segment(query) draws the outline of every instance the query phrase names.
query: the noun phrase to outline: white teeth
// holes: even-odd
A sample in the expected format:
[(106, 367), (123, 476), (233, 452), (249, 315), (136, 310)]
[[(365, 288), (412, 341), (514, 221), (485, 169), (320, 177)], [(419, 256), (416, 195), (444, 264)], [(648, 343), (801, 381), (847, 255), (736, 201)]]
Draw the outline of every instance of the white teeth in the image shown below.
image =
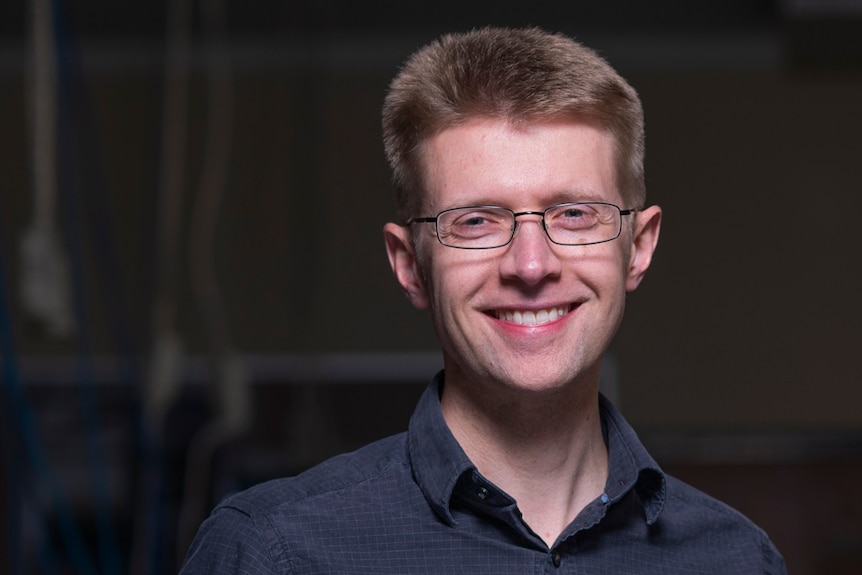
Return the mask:
[(555, 321), (569, 312), (569, 306), (560, 306), (536, 311), (498, 311), (496, 315), (498, 319), (522, 325), (528, 325), (533, 326)]

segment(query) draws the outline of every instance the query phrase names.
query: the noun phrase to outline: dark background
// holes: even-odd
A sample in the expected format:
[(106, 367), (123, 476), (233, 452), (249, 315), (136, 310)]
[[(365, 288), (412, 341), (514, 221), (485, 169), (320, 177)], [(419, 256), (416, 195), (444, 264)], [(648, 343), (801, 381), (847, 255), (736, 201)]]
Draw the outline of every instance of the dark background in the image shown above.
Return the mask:
[[(536, 25), (573, 35), (602, 53), (639, 90), (646, 109), (648, 200), (665, 208), (662, 238), (653, 267), (634, 295), (606, 367), (604, 385), (667, 469), (740, 508), (770, 532), (794, 573), (858, 573), (862, 568), (862, 400), (859, 203), (862, 192), (862, 5), (852, 1), (591, 0), (571, 3), (271, 1), (190, 2), (182, 31), (189, 57), (170, 50), (171, 7), (186, 3), (87, 1), (54, 5), (53, 25), (46, 27), (57, 74), (37, 91), (33, 74), (44, 67), (31, 43), (35, 3), (6, 3), (0, 10), (0, 282), (4, 441), (3, 573), (173, 572), (202, 516), (226, 493), (266, 478), (295, 472), (323, 458), (404, 428), (418, 394), (440, 362), (427, 316), (409, 307), (388, 270), (380, 230), (395, 214), (380, 137), (379, 111), (387, 84), (409, 53), (440, 34), (485, 25)], [(34, 227), (53, 233), (68, 270), (66, 288), (46, 272), (28, 288), (23, 239)], [(54, 164), (38, 161), (33, 129), (37, 95), (52, 95)], [(36, 174), (56, 173), (55, 209), (39, 228)], [(55, 286), (65, 304), (41, 317), (25, 302), (41, 297), (37, 286)], [(182, 169), (172, 193), (165, 197), (165, 146)], [(166, 106), (172, 78), (187, 82), (185, 106)], [(178, 234), (170, 238), (168, 213), (176, 216)]]

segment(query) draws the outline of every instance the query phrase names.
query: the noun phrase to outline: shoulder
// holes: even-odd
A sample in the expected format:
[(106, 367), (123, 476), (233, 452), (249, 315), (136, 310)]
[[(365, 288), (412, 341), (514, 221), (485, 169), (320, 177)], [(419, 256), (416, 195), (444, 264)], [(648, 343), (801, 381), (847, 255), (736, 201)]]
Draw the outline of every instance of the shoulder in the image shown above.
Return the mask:
[(666, 476), (666, 489), (665, 506), (661, 514), (661, 529), (680, 545), (690, 545), (692, 549), (701, 549), (717, 556), (738, 558), (742, 561), (763, 564), (765, 573), (785, 573), (784, 560), (765, 532), (748, 518), (737, 510), (673, 476)]
[(363, 512), (391, 497), (398, 485), (403, 490), (410, 477), (405, 434), (400, 434), (370, 444), (354, 452), (334, 457), (296, 476), (268, 481), (231, 496), (222, 501), (201, 526), (188, 554), (182, 574), (294, 573), (290, 548), (312, 531), (331, 529), (350, 507), (354, 506), (354, 514)]
[(726, 526), (734, 528), (751, 535), (762, 533), (762, 530), (741, 513), (730, 506), (694, 487), (670, 475), (666, 475), (666, 501), (663, 513), (671, 515), (676, 521), (704, 523), (710, 526)]
[(409, 463), (407, 454), (405, 434), (399, 434), (370, 444), (350, 453), (338, 455), (319, 464), (296, 476), (272, 480), (253, 487), (227, 498), (217, 506), (216, 510), (228, 508), (250, 516), (258, 516), (272, 514), (282, 508), (299, 505), (308, 500), (323, 499), (353, 492), (377, 481), (396, 480), (404, 473), (409, 473)]

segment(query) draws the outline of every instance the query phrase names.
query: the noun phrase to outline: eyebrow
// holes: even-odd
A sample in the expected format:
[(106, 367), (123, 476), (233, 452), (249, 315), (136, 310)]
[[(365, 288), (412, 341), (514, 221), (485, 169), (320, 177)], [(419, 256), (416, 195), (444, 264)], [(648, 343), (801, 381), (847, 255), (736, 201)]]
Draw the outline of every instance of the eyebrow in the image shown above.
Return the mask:
[(567, 190), (559, 191), (551, 195), (548, 199), (551, 205), (567, 203), (590, 202), (607, 202), (612, 200), (605, 195), (593, 189), (579, 188), (581, 189)]
[[(613, 200), (594, 190), (590, 189), (580, 188), (581, 189), (560, 190), (552, 193), (545, 197), (544, 204), (534, 208), (539, 209), (561, 204), (587, 202), (612, 202)], [(495, 206), (511, 208), (500, 201), (489, 196), (479, 196), (479, 197), (466, 200), (459, 200), (441, 209), (440, 211), (457, 208), (466, 207), (489, 206)]]

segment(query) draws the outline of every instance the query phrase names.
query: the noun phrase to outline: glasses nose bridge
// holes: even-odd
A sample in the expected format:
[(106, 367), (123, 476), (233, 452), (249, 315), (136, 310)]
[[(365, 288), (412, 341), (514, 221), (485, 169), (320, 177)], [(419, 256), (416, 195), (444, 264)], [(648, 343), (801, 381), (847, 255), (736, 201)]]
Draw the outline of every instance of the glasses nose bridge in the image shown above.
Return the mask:
[(521, 212), (513, 212), (513, 218), (512, 239), (514, 239), (519, 227), (519, 218), (523, 216), (538, 216), (538, 220), (528, 220), (540, 224), (541, 228), (547, 237), (550, 239), (545, 219), (545, 211), (523, 211)]

